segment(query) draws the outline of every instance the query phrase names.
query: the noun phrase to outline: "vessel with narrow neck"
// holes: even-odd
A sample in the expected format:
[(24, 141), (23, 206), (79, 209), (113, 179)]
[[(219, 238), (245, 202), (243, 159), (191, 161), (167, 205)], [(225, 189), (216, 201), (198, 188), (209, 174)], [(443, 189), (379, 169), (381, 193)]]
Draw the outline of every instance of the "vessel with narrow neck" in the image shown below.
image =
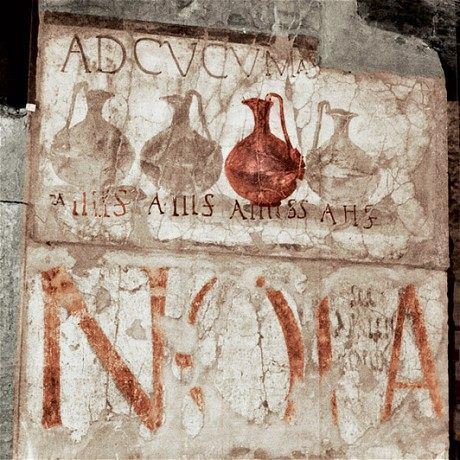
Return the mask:
[[(304, 172), (304, 163), (300, 152), (292, 146), (286, 126), (283, 101), (282, 97), (275, 93), (270, 93), (265, 99), (253, 98), (243, 100), (242, 103), (249, 107), (253, 113), (254, 127), (251, 134), (237, 143), (228, 155), (225, 166), (225, 170), (228, 181), (237, 194), (247, 199), (253, 204), (264, 206), (275, 206), (280, 204), (282, 200), (290, 196), (296, 190), (296, 181), (302, 179)], [(270, 129), (270, 112), (273, 105), (273, 99), (277, 99), (280, 107), (279, 115), (284, 137), (284, 141), (273, 134)]]

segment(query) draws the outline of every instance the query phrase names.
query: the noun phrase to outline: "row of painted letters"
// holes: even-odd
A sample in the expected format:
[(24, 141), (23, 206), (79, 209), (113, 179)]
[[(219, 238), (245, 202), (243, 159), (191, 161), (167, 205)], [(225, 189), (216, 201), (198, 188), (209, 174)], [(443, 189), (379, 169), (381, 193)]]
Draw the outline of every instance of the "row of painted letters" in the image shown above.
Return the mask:
[[(58, 308), (62, 305), (69, 314), (79, 318), (79, 325), (96, 355), (140, 420), (152, 431), (162, 425), (164, 406), (162, 372), (164, 361), (164, 338), (160, 322), (165, 313), (165, 299), (168, 276), (168, 268), (143, 269), (148, 278), (151, 300), (153, 371), (153, 398), (148, 395), (110, 342), (97, 322), (87, 309), (83, 298), (70, 275), (61, 266), (41, 273), (45, 304), (44, 325), (43, 424), (47, 428), (61, 425), (60, 402), (60, 324)], [(408, 389), (428, 389), (434, 412), (438, 417), (442, 415), (442, 406), (432, 353), (428, 341), (423, 312), (418, 301), (415, 286), (411, 284), (405, 287), (399, 300), (385, 399), (381, 418), (386, 421), (391, 415), (395, 390)], [(289, 394), (296, 382), (304, 378), (304, 351), (300, 328), (282, 292), (267, 286), (265, 278), (259, 277), (256, 284), (257, 288), (264, 289), (280, 324), (286, 344), (290, 370)], [(423, 378), (419, 381), (397, 381), (404, 322), (406, 317), (411, 317), (413, 334), (419, 353)], [(316, 327), (318, 360), (320, 381), (326, 376), (332, 365), (331, 326), (329, 316), (329, 300), (325, 296), (316, 310)], [(214, 277), (204, 284), (192, 301), (188, 315), (188, 323), (195, 325), (202, 300), (218, 280)], [(204, 403), (204, 396), (200, 387), (191, 388), (191, 394), (201, 411)], [(330, 397), (332, 417), (337, 425), (339, 412), (335, 391), (331, 391)], [(180, 354), (175, 355), (176, 363), (180, 366), (191, 365), (190, 355)], [(285, 420), (289, 420), (293, 405), (288, 393)]]
[[(307, 74), (309, 66), (300, 56), (295, 63), (293, 51), (283, 62), (276, 59), (268, 50), (262, 51), (257, 48), (250, 48), (248, 54), (243, 61), (233, 46), (216, 43), (207, 43), (201, 51), (201, 60), (200, 64), (210, 78), (223, 79), (228, 77), (225, 64), (228, 55), (233, 57), (236, 65), (231, 67), (247, 77), (251, 76), (258, 62), (262, 59), (266, 77), (271, 76), (273, 71), (276, 75), (295, 77), (301, 73)], [(61, 71), (66, 73), (71, 55), (79, 56), (86, 73), (95, 72), (113, 74), (119, 72), (125, 65), (127, 58), (127, 50), (121, 41), (112, 36), (106, 35), (96, 35), (97, 43), (97, 67), (91, 71), (90, 63), (79, 36), (75, 35), (71, 41)], [(170, 42), (166, 40), (160, 40), (149, 37), (144, 37), (136, 39), (133, 46), (133, 56), (135, 64), (143, 73), (154, 76), (160, 75), (163, 71), (158, 68), (148, 68), (146, 62), (142, 62), (141, 54), (148, 53), (153, 53), (165, 46), (180, 77), (186, 77), (194, 61), (197, 49), (198, 41), (191, 44), (190, 56), (187, 62), (180, 62)], [(102, 50), (102, 41), (110, 41), (118, 47), (120, 52), (119, 62), (113, 65), (113, 57), (104, 56)], [(224, 59), (224, 63), (219, 70), (212, 68), (216, 58), (209, 55), (211, 49), (215, 51), (220, 50)], [(251, 64), (246, 66), (246, 60), (250, 53), (254, 53)], [(105, 61), (112, 62), (112, 67), (104, 66)], [(143, 53), (138, 52), (143, 48)]]

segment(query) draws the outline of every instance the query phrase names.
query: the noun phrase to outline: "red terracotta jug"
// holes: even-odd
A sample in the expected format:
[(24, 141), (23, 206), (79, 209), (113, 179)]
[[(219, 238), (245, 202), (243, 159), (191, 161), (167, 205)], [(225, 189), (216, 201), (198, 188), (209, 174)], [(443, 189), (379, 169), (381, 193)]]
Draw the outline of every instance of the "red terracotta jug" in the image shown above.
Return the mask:
[[(255, 125), (252, 133), (236, 144), (228, 156), (225, 165), (225, 170), (228, 181), (237, 194), (247, 199), (254, 204), (276, 206), (284, 199), (290, 196), (296, 190), (296, 181), (303, 178), (305, 165), (302, 156), (298, 150), (292, 147), (286, 128), (282, 96), (270, 92), (265, 99), (252, 98), (243, 101), (253, 112)], [(273, 104), (272, 98), (276, 98), (279, 102), (280, 108), (280, 120), (285, 142), (270, 132), (269, 119), (270, 110)]]

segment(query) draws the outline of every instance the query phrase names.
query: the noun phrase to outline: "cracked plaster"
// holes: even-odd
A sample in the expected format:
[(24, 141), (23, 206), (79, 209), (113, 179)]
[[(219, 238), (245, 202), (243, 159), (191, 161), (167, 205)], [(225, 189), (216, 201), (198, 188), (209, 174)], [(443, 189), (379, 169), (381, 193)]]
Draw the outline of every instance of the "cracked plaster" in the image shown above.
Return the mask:
[[(153, 69), (152, 48), (139, 48), (134, 59), (133, 41), (146, 38), (158, 41), (157, 35), (132, 34), (127, 32), (103, 31), (125, 45), (128, 56), (122, 68), (114, 74), (95, 72), (96, 37), (100, 29), (45, 26), (41, 33), (43, 74), (39, 81), (39, 109), (32, 130), (38, 141), (34, 148), (34, 173), (31, 199), (34, 203), (34, 238), (42, 241), (84, 241), (125, 247), (167, 247), (176, 250), (204, 248), (281, 255), (288, 251), (294, 257), (393, 262), (444, 269), (447, 264), (446, 159), (444, 155), (446, 112), (442, 101), (445, 97), (442, 80), (417, 77), (408, 78), (384, 73), (347, 73), (316, 66), (288, 41), (278, 40), (268, 47), (233, 44), (225, 51), (218, 42), (168, 37), (169, 44), (160, 48), (161, 74), (154, 76), (144, 73), (136, 62)], [(217, 182), (200, 192), (177, 194), (179, 202), (141, 166), (149, 140), (174, 135), (174, 110), (165, 98), (184, 90), (184, 85), (191, 85), (201, 97), (205, 115), (198, 117), (199, 106), (193, 101), (188, 113), (191, 125), (184, 124), (182, 134), (190, 130), (193, 136), (209, 135), (225, 161), (234, 144), (249, 134), (253, 127), (250, 110), (240, 104), (246, 97), (264, 97), (269, 92), (278, 92), (284, 100), (285, 119), (294, 144), (308, 161), (316, 146), (313, 146), (315, 129), (319, 129), (318, 146), (324, 149), (333, 134), (332, 118), (317, 111), (321, 101), (328, 101), (332, 108), (353, 112), (356, 116), (350, 121), (349, 140), (376, 164), (372, 183), (360, 185), (356, 181), (348, 192), (336, 185), (342, 172), (331, 171), (333, 177), (324, 187), (335, 190), (332, 198), (313, 190), (308, 175), (298, 182), (295, 192), (277, 208), (248, 210), (248, 204), (230, 186), (222, 171)], [(85, 176), (92, 170), (91, 157), (79, 166), (73, 185), (65, 180), (53, 153), (63, 129), (79, 127), (87, 115), (85, 91), (106, 89), (115, 95), (102, 108), (102, 116), (123, 134), (123, 143), (134, 153), (129, 168), (124, 167), (106, 194), (85, 186)], [(120, 47), (111, 39), (101, 40), (101, 53), (120, 64)], [(175, 160), (168, 160), (159, 169), (162, 174), (177, 174), (168, 172), (168, 161), (179, 161), (186, 153), (179, 145), (162, 144), (166, 155), (177, 155)], [(294, 64), (288, 77), (281, 75), (278, 67), (292, 50)], [(92, 72), (86, 71), (72, 38), (77, 33)], [(270, 122), (273, 133), (283, 139), (276, 107), (272, 109)], [(339, 150), (340, 160), (350, 167), (354, 159)], [(207, 163), (209, 174), (220, 164)], [(199, 162), (191, 157), (192, 167), (200, 169)], [(228, 78), (214, 78), (209, 75), (227, 75)], [(76, 153), (86, 147), (75, 145)]]
[[(156, 2), (111, 2), (112, 9), (93, 2), (78, 2), (78, 12), (102, 14), (108, 11), (129, 20), (116, 30), (87, 24), (77, 27), (41, 22), (36, 113), (29, 115), (31, 148), (29, 209), (21, 361), (15, 445), (16, 457), (126, 458), (203, 457), (304, 458), (314, 456), (338, 458), (445, 458), (447, 454), (447, 319), (445, 273), (447, 262), (446, 126), (445, 93), (437, 59), (421, 42), (396, 43), (394, 34), (378, 31), (375, 46), (365, 38), (371, 29), (353, 20), (355, 2), (311, 2), (310, 17), (299, 18), (292, 3), (259, 9), (260, 18), (247, 27), (245, 16), (220, 9), (220, 17), (197, 1), (172, 3), (155, 19), (192, 25), (230, 25), (231, 29), (271, 33), (268, 43), (226, 42), (233, 50), (224, 59), (216, 36), (196, 38), (160, 35), (152, 27), (135, 32), (130, 19), (148, 19)], [(336, 220), (342, 205), (372, 205), (379, 213), (369, 230), (362, 215), (356, 227), (350, 221), (333, 224), (324, 199), (310, 187), (308, 176), (297, 184), (294, 200), (308, 199), (307, 218), (287, 218), (290, 209), (283, 203), (280, 218), (250, 219), (251, 208), (232, 190), (222, 170), (217, 182), (207, 190), (215, 197), (213, 216), (171, 216), (171, 196), (158, 196), (165, 214), (153, 203), (158, 187), (140, 165), (145, 143), (169, 127), (175, 111), (161, 96), (182, 95), (192, 88), (202, 96), (205, 124), (196, 99), (188, 111), (193, 131), (218, 143), (223, 162), (234, 145), (252, 130), (251, 113), (240, 101), (276, 90), (284, 99), (287, 128), (295, 147), (308, 159), (313, 146), (319, 101), (329, 100), (331, 107), (358, 114), (350, 123), (350, 140), (378, 165), (376, 187), (355, 203), (330, 203)], [(56, 135), (79, 124), (89, 112), (84, 95), (90, 90), (109, 90), (115, 95), (102, 106), (102, 119), (116, 127), (115, 138), (135, 152), (129, 173), (118, 174), (106, 213), (98, 190), (95, 215), (83, 216), (82, 191), (87, 193), (87, 212), (92, 213), (92, 193), (68, 182), (85, 178), (85, 165), (64, 181), (52, 153)], [(118, 73), (97, 72), (97, 39), (100, 34), (110, 34), (126, 47), (127, 59)], [(288, 30), (319, 37), (319, 49), (297, 47), (282, 34)], [(168, 39), (157, 54), (140, 47), (137, 63), (132, 49), (136, 38)], [(106, 69), (120, 62), (120, 49), (113, 40), (100, 43)], [(278, 76), (276, 66), (292, 51), (300, 73)], [(57, 362), (44, 342), (55, 320), (59, 324)], [(331, 116), (323, 114), (318, 146), (325, 147), (333, 132)], [(396, 381), (409, 385), (388, 397), (395, 353), (399, 356)], [(76, 2), (42, 2), (42, 8), (73, 12)], [(275, 106), (269, 123), (276, 137), (284, 138)], [(67, 54), (74, 35), (78, 34), (88, 68), (78, 52)], [(147, 399), (156, 408), (155, 429), (142, 411)], [(114, 194), (119, 189), (131, 205), (123, 216), (114, 215), (124, 209)], [(139, 61), (150, 70), (161, 64), (162, 75), (154, 77), (140, 70)], [(122, 383), (127, 378), (138, 385), (134, 396)], [(237, 200), (241, 201), (240, 218), (229, 218)], [(258, 48), (261, 55), (248, 78), (246, 74)], [(61, 383), (56, 400), (56, 384), (43, 386), (58, 375)], [(60, 285), (59, 308), (49, 310)], [(390, 51), (377, 60), (374, 56), (391, 43)], [(209, 73), (229, 72), (226, 79), (210, 77)], [(197, 54), (186, 71), (194, 42)], [(203, 50), (213, 56), (203, 68)], [(208, 211), (202, 194), (199, 199), (203, 215)], [(406, 308), (404, 327), (400, 325), (402, 308)], [(395, 352), (397, 337), (401, 338), (401, 351)], [(349, 47), (336, 46), (344, 36)], [(98, 139), (83, 137), (83, 145)]]
[[(20, 408), (19, 456), (61, 457), (132, 456), (158, 457), (205, 456), (210, 458), (231, 456), (232, 449), (243, 446), (254, 452), (261, 448), (271, 457), (301, 455), (326, 455), (329, 451), (345, 457), (376, 455), (387, 458), (442, 456), (446, 454), (447, 434), (444, 430), (447, 412), (446, 351), (446, 288), (443, 274), (419, 269), (389, 268), (306, 261), (297, 262), (277, 261), (267, 267), (263, 259), (197, 256), (193, 259), (150, 252), (136, 255), (110, 250), (99, 256), (92, 268), (80, 268), (81, 253), (61, 247), (44, 248), (32, 244), (28, 252), (27, 291)], [(163, 377), (164, 388), (164, 411), (160, 428), (151, 433), (143, 426), (98, 359), (80, 327), (78, 318), (60, 308), (61, 427), (45, 430), (41, 427), (44, 353), (36, 344), (43, 342), (44, 297), (40, 274), (57, 265), (64, 268), (83, 297), (87, 308), (147, 393), (152, 387), (152, 345), (149, 336), (152, 325), (149, 310), (149, 289), (144, 269), (153, 265), (169, 269), (165, 295), (165, 315), (159, 324), (165, 338)], [(382, 421), (398, 304), (403, 289), (409, 282), (419, 286), (417, 290), (442, 399), (442, 415), (436, 415), (427, 390), (396, 390), (391, 418)], [(258, 279), (262, 273), (269, 287), (281, 291), (301, 331), (305, 360), (303, 364), (304, 377), (290, 390), (288, 353), (279, 321)], [(424, 380), (412, 323), (409, 315), (403, 333), (398, 379), (409, 381)], [(332, 354), (331, 368), (324, 376), (319, 376), (318, 329), (315, 312), (324, 296), (328, 297)], [(210, 275), (217, 277), (217, 282), (204, 297), (194, 326), (187, 320), (193, 298)], [(178, 373), (174, 358), (178, 352), (190, 354), (192, 364), (188, 375)], [(102, 287), (111, 293), (106, 309), (98, 311), (97, 304)], [(102, 432), (122, 435), (118, 443), (101, 442)], [(335, 423), (330, 404), (332, 391), (336, 396), (338, 416)], [(146, 333), (139, 336), (130, 333), (133, 322)], [(190, 393), (197, 386), (200, 390), (199, 405)], [(287, 401), (292, 400), (292, 412), (286, 420)], [(189, 288), (181, 289), (178, 279), (188, 282)], [(122, 441), (129, 432), (130, 442)]]

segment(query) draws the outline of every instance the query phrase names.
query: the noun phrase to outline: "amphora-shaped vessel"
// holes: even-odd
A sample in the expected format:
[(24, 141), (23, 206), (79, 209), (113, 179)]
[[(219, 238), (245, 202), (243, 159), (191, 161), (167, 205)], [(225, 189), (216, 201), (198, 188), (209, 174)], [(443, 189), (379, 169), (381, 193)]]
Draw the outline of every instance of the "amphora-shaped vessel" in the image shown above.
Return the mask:
[(102, 110), (105, 103), (113, 94), (103, 90), (90, 90), (86, 92), (87, 112), (85, 119), (72, 127), (70, 125), (73, 114), (77, 92), (82, 88), (77, 85), (73, 95), (70, 110), (65, 127), (56, 134), (51, 147), (50, 156), (54, 169), (59, 178), (84, 190), (101, 190), (117, 185), (129, 172), (134, 156), (134, 152), (129, 142), (119, 129), (105, 120), (102, 115)]
[[(204, 113), (201, 95), (193, 90), (184, 95), (172, 95), (163, 97), (174, 109), (172, 121), (169, 127), (146, 142), (141, 153), (141, 166), (142, 170), (156, 186), (172, 194), (191, 194), (207, 190), (216, 182), (220, 176), (223, 162), (220, 145), (211, 139)], [(190, 123), (190, 109), (194, 95), (198, 102), (198, 113), (206, 138), (193, 129)]]
[[(247, 199), (253, 204), (277, 206), (282, 200), (290, 196), (296, 190), (296, 181), (303, 178), (304, 172), (304, 161), (299, 151), (292, 146), (286, 127), (282, 96), (270, 92), (265, 99), (250, 98), (241, 102), (253, 110), (254, 120), (254, 129), (251, 134), (236, 144), (228, 156), (225, 165), (225, 170), (228, 181), (237, 194)], [(284, 136), (284, 141), (275, 136), (270, 130), (269, 120), (270, 110), (273, 104), (272, 98), (276, 98), (279, 102), (280, 108), (280, 121)]]
[[(337, 108), (331, 109), (329, 101), (321, 101), (318, 105), (318, 119), (312, 149), (306, 160), (306, 174), (309, 185), (322, 199), (331, 204), (368, 204), (368, 200), (378, 185), (378, 167), (374, 159), (350, 140), (349, 133), (349, 124), (356, 114)], [(330, 139), (323, 145), (318, 148), (319, 137), (324, 113), (332, 117), (334, 125), (334, 130)]]

